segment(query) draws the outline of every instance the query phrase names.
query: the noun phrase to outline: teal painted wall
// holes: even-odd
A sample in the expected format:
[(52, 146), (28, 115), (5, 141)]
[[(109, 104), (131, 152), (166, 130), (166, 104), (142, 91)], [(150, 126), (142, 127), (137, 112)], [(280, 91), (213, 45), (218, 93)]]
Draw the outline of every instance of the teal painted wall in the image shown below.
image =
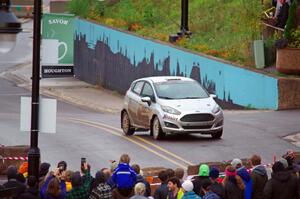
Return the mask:
[[(75, 58), (75, 74), (80, 78), (92, 83), (101, 82), (109, 88), (115, 89), (124, 92), (124, 88), (128, 88), (128, 84), (135, 78), (156, 75), (173, 75), (180, 74), (184, 76), (200, 76), (199, 82), (211, 92), (213, 92), (217, 95), (219, 100), (245, 107), (249, 107), (259, 109), (278, 109), (278, 79), (248, 70), (226, 63), (209, 58), (205, 56), (184, 51), (164, 44), (149, 40), (116, 30), (79, 19), (75, 21)], [(118, 72), (126, 77), (126, 87), (122, 87), (122, 82), (113, 79)], [(87, 59), (99, 60), (100, 64), (94, 64)], [(108, 72), (111, 68), (115, 68), (113, 72)], [(198, 67), (200, 70), (193, 70)], [(103, 75), (105, 70), (105, 78)], [(143, 70), (138, 69), (143, 67)], [(89, 72), (89, 74), (83, 74)]]

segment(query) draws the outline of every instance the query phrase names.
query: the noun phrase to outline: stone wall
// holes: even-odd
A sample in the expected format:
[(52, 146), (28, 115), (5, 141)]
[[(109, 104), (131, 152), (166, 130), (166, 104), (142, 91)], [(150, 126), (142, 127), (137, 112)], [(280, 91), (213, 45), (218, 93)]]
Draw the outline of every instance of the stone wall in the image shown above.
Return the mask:
[(278, 84), (279, 94), (279, 109), (299, 109), (300, 107), (300, 78), (279, 78)]

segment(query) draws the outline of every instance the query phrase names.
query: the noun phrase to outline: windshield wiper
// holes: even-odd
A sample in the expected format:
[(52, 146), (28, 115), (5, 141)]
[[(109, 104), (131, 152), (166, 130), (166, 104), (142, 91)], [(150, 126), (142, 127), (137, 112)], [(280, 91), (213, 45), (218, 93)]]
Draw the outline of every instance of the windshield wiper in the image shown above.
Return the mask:
[(169, 99), (173, 100), (174, 98), (167, 97), (163, 96), (159, 96), (159, 98), (165, 99)]

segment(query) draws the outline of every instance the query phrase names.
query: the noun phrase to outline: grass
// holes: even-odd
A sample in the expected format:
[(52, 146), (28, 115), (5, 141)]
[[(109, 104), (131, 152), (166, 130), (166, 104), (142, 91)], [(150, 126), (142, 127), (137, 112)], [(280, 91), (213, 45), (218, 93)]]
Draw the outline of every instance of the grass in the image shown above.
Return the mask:
[[(193, 34), (191, 38), (184, 38), (179, 40), (176, 44), (182, 47), (214, 56), (248, 66), (253, 66), (252, 54), (250, 44), (255, 40), (261, 38), (260, 15), (262, 8), (261, 1), (237, 0), (218, 0), (214, 1), (208, 0), (189, 0), (189, 25), (190, 29)], [(132, 31), (144, 36), (164, 41), (168, 41), (168, 36), (179, 31), (180, 24), (181, 8), (180, 1), (168, 0), (145, 0), (141, 1), (133, 0), (106, 0), (105, 3), (94, 0), (72, 0), (69, 7), (71, 12), (83, 17), (95, 20), (107, 25), (126, 30)]]

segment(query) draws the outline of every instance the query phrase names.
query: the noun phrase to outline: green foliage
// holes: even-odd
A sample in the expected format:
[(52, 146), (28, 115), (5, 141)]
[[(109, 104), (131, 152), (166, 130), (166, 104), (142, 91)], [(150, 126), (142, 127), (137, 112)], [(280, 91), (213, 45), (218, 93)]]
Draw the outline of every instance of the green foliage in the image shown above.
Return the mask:
[(291, 34), (288, 46), (294, 48), (299, 48), (300, 50), (300, 25), (298, 28), (292, 31), (291, 30)]
[[(215, 1), (207, 0), (189, 0), (189, 28), (193, 34), (190, 39), (183, 38), (176, 45), (190, 49), (246, 65), (252, 65), (250, 46), (253, 40), (260, 39), (261, 26), (260, 25), (260, 17), (262, 10), (262, 6), (261, 1), (255, 0), (219, 0)], [(181, 1), (177, 0), (122, 0), (114, 4), (108, 4), (104, 6), (104, 11), (98, 12), (95, 5), (92, 2), (97, 0), (72, 0), (70, 4), (76, 4), (71, 7), (71, 11), (76, 14), (84, 17), (93, 19), (105, 24), (119, 28), (134, 31), (138, 34), (160, 40), (168, 41), (168, 36), (178, 32), (180, 28), (181, 12)], [(89, 9), (84, 9), (87, 4)]]
[(69, 12), (85, 18), (86, 17), (88, 16), (89, 12), (90, 5), (90, 1), (86, 0), (71, 0), (68, 5)]
[(297, 0), (294, 0), (291, 5), (289, 9), (289, 14), (286, 26), (284, 32), (284, 38), (288, 40), (289, 40), (291, 36), (291, 32), (294, 27), (295, 29), (296, 19), (296, 14), (297, 4)]

